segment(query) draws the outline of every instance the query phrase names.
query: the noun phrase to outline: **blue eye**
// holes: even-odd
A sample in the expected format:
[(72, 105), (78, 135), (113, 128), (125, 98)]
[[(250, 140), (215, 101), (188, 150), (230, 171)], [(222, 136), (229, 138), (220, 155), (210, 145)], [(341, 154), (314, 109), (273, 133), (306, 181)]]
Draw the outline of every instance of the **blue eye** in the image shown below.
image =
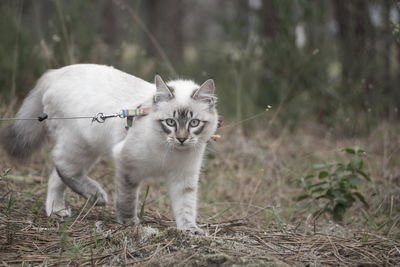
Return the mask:
[(165, 121), (168, 126), (172, 126), (171, 127), (176, 125), (176, 123), (174, 119), (169, 118), (165, 120)]
[(191, 120), (189, 124), (191, 128), (192, 127), (196, 127), (200, 124), (200, 120), (196, 119), (192, 119), (194, 120)]

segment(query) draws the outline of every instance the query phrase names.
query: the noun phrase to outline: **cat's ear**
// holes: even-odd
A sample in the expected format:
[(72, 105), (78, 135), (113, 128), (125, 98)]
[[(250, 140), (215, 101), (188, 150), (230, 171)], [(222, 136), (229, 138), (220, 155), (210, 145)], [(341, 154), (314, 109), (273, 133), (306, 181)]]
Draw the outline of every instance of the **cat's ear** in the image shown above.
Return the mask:
[(155, 77), (156, 93), (154, 97), (154, 103), (157, 103), (161, 101), (167, 101), (173, 98), (174, 97), (173, 93), (169, 87), (166, 84), (161, 77), (162, 76), (156, 75)]
[(199, 89), (195, 90), (192, 95), (192, 97), (194, 100), (198, 100), (207, 102), (211, 104), (214, 104), (216, 99), (215, 94), (214, 96), (215, 86), (214, 81), (211, 79), (209, 79), (202, 84)]

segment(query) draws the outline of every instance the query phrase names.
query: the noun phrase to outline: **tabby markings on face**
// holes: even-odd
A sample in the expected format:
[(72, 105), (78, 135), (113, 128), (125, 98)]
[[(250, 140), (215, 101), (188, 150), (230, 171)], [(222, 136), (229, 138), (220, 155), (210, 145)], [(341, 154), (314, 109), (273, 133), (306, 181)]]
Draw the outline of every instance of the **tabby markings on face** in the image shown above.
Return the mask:
[(166, 134), (170, 135), (174, 135), (175, 140), (179, 141), (180, 145), (184, 145), (187, 140), (191, 140), (195, 136), (201, 134), (205, 126), (206, 122), (199, 119), (195, 117), (193, 112), (189, 109), (180, 109), (173, 111), (172, 117), (160, 120), (162, 129)]

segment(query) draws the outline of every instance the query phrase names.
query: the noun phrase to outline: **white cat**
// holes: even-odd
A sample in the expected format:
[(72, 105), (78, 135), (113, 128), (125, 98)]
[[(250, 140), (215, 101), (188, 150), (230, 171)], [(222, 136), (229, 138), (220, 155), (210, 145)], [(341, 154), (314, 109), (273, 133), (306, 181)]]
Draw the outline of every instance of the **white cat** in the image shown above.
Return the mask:
[[(61, 216), (70, 216), (72, 211), (65, 205), (64, 194), (67, 185), (77, 193), (99, 205), (106, 205), (108, 196), (98, 183), (87, 176), (90, 169), (100, 157), (113, 158), (116, 169), (116, 185), (115, 204), (118, 222), (127, 224), (138, 223), (137, 213), (138, 191), (141, 181), (149, 177), (164, 177), (170, 197), (177, 228), (197, 233), (203, 232), (196, 224), (196, 208), (198, 181), (201, 163), (206, 144), (217, 127), (216, 97), (214, 95), (214, 82), (208, 79), (201, 87), (190, 80), (176, 80), (165, 83), (159, 75), (155, 76), (155, 85), (110, 67), (90, 64), (80, 64), (49, 71), (41, 77), (36, 86), (30, 93), (17, 114), (17, 118), (31, 118), (47, 112), (49, 119), (42, 122), (34, 121), (17, 121), (2, 131), (2, 144), (11, 155), (18, 158), (25, 158), (39, 147), (46, 133), (55, 140), (55, 144), (51, 154), (54, 166), (48, 184), (46, 210), (48, 216), (55, 213)], [(125, 109), (134, 109), (138, 107), (151, 108), (149, 115), (136, 117), (132, 127), (126, 130), (126, 119), (116, 118), (108, 119), (102, 124), (83, 119), (50, 119), (83, 116), (93, 116), (99, 112), (110, 114)]]

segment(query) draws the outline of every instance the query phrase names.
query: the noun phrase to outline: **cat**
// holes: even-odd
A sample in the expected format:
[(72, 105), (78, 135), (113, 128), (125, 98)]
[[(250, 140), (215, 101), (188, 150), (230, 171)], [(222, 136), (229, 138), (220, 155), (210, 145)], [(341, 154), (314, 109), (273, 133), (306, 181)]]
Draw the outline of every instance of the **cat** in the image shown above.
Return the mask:
[[(202, 159), (207, 142), (216, 130), (218, 121), (214, 81), (209, 79), (200, 86), (190, 80), (173, 80), (166, 83), (157, 75), (153, 84), (108, 66), (89, 64), (77, 64), (46, 72), (38, 81), (35, 87), (26, 98), (17, 114), (16, 118), (31, 118), (45, 112), (50, 118), (42, 122), (17, 120), (1, 132), (1, 143), (11, 156), (21, 159), (26, 158), (39, 148), (46, 136), (50, 136), (54, 141), (51, 156), (54, 167), (50, 175), (47, 188), (46, 211), (47, 215), (71, 216), (71, 211), (65, 204), (64, 193), (67, 186), (75, 192), (98, 205), (106, 205), (107, 195), (98, 182), (86, 175), (99, 158), (112, 158), (115, 166), (115, 206), (118, 223), (127, 224), (138, 224), (137, 207), (139, 187), (142, 181), (150, 177), (160, 177), (165, 179), (177, 228), (194, 233), (204, 233), (196, 224), (198, 182)], [(83, 116), (92, 116), (100, 112), (111, 114), (123, 109), (139, 108), (152, 108), (148, 115), (135, 117), (132, 127), (126, 129), (126, 120), (121, 118), (109, 118), (103, 123), (91, 122), (86, 119), (50, 119)]]

